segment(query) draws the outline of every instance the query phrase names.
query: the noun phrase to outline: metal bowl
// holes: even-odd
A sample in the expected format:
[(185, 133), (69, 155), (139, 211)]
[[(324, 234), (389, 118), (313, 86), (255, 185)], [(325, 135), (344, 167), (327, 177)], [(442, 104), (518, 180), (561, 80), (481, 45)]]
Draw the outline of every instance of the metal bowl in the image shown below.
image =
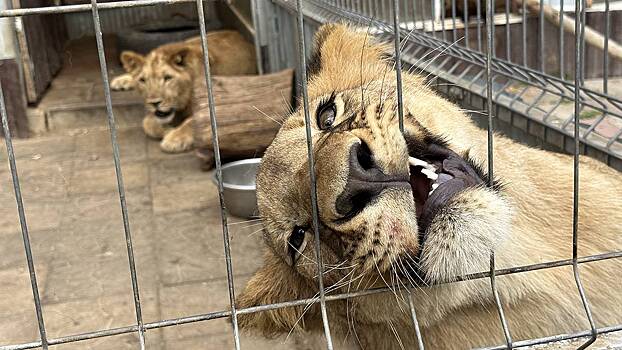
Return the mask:
[[(246, 218), (254, 218), (258, 217), (258, 213), (256, 196), (256, 187), (255, 183), (257, 171), (261, 158), (253, 158), (227, 163), (222, 166), (223, 190), (225, 205), (228, 212), (235, 216)], [(217, 186), (217, 181), (216, 172), (214, 172), (212, 179)]]

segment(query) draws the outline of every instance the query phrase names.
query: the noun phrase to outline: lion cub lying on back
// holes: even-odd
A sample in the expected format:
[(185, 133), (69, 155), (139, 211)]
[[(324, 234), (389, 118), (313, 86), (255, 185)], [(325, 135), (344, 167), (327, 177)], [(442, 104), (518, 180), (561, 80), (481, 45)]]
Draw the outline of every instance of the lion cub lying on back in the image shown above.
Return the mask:
[[(195, 78), (203, 79), (203, 59), (201, 41), (198, 37), (181, 42), (168, 44), (158, 47), (145, 56), (127, 50), (121, 54), (121, 60), (124, 68), (128, 73), (114, 79), (111, 84), (111, 88), (119, 90), (137, 88), (145, 100), (147, 114), (143, 120), (143, 129), (148, 136), (162, 140), (160, 146), (165, 152), (182, 152), (190, 149), (193, 145), (192, 115), (191, 104)], [(210, 70), (213, 75), (243, 75), (256, 73), (256, 64), (254, 47), (237, 32), (227, 30), (211, 32), (207, 34), (209, 49)]]
[[(488, 278), (450, 283), (460, 276), (489, 270), (489, 253), (494, 250), (498, 269), (571, 258), (572, 246), (573, 158), (528, 147), (501, 136), (494, 136), (494, 184), (489, 185), (485, 164), (487, 158), (486, 131), (478, 128), (462, 110), (433, 92), (420, 76), (403, 72), (404, 134), (398, 127), (395, 75), (388, 46), (375, 42), (371, 36), (343, 25), (325, 25), (316, 34), (314, 61), (310, 63), (308, 90), (315, 163), (321, 253), (325, 265), (324, 285), (329, 295), (391, 285), (392, 292), (326, 302), (335, 348), (343, 348), (344, 341), (364, 349), (416, 349), (417, 341), (410, 314), (409, 293), (412, 298), (427, 349), (461, 349), (505, 343)], [(251, 279), (237, 301), (237, 309), (317, 296), (318, 288), (304, 116), (300, 107), (284, 121), (278, 134), (265, 153), (257, 177), (257, 200), (268, 250), (263, 267)], [(571, 266), (497, 276), (497, 285), (513, 339), (518, 340), (589, 330)], [(619, 173), (590, 158), (582, 157), (580, 165), (579, 256), (622, 250), (622, 179)], [(580, 274), (597, 328), (622, 323), (622, 258), (579, 265)], [(297, 306), (238, 316), (241, 329), (255, 329), (271, 337), (297, 330), (323, 332), (319, 304)]]

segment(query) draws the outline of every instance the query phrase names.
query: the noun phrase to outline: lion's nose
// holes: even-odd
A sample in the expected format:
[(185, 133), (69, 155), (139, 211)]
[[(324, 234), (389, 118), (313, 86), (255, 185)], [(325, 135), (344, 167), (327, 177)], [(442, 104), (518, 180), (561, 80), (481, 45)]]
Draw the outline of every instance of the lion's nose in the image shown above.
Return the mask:
[(383, 191), (388, 188), (402, 187), (409, 188), (408, 175), (404, 176), (388, 175), (384, 173), (374, 160), (373, 154), (365, 142), (353, 144), (350, 150), (349, 161), (349, 167), (347, 183), (344, 190), (338, 197), (336, 203), (336, 209), (338, 214), (347, 217), (355, 215), (362, 210), (378, 196)]

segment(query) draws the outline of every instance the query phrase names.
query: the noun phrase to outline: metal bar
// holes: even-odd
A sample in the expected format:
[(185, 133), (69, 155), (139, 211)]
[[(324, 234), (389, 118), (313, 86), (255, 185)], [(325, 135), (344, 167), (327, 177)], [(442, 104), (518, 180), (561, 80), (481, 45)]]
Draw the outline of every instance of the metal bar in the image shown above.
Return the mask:
[(306, 138), (309, 167), (312, 216), (318, 275), (319, 294), (322, 319), (328, 350), (333, 350), (332, 340), (326, 307), (325, 292), (324, 288), (323, 275), (324, 270), (321, 253), (321, 246), (319, 230), (319, 215), (318, 211), (315, 166), (313, 151), (310, 114), (309, 113), (309, 102), (307, 86), (306, 58), (304, 32), (304, 22), (303, 15), (302, 0), (296, 0), (298, 37), (299, 65), (303, 101), (303, 107), (305, 123)]
[(560, 12), (559, 37), (559, 63), (560, 79), (565, 79), (564, 75), (565, 71), (564, 46), (564, 28), (563, 24), (564, 18), (564, 6), (565, 0), (560, 0), (560, 9), (559, 14)]
[(468, 49), (470, 47), (469, 38), (469, 26), (468, 7), (468, 0), (464, 0), (464, 12), (463, 10), (464, 20), (463, 25), (464, 27), (465, 45)]
[[(457, 17), (456, 12), (456, 0), (449, 0), (451, 1), (452, 9), (452, 28), (453, 42), (456, 42), (457, 40), (456, 18)], [(444, 12), (444, 9), (441, 10)]]
[(260, 28), (259, 21), (259, 6), (258, 1), (262, 0), (251, 0), (251, 8), (252, 14), (253, 24), (255, 35), (253, 39), (255, 48), (255, 53), (257, 62), (258, 74), (264, 74), (263, 59), (261, 49), (261, 35), (263, 34)]
[[(155, 329), (228, 317), (232, 314), (230, 310), (209, 313), (151, 322), (144, 325), (145, 329)], [(92, 339), (112, 335), (131, 333), (138, 330), (137, 325), (104, 330), (57, 338), (49, 339), (48, 344), (54, 345)], [(572, 259), (554, 261), (496, 270), (496, 276), (514, 274), (572, 265)], [(271, 304), (266, 304), (237, 310), (237, 314), (248, 314), (279, 309), (282, 308), (319, 303), (319, 298), (308, 298)], [(391, 286), (325, 296), (327, 301), (334, 301), (383, 293), (392, 292), (395, 286)], [(622, 258), (622, 251), (619, 251), (577, 258), (579, 264), (588, 263), (618, 258)], [(445, 284), (491, 277), (489, 271), (460, 276), (450, 282), (440, 283)], [(41, 347), (41, 341), (14, 345), (0, 346), (0, 350), (12, 350), (31, 349)], [(620, 325), (598, 329), (598, 334), (622, 330), (622, 324)], [(577, 338), (590, 334), (583, 332), (563, 336), (569, 336), (558, 340)], [(519, 345), (525, 342), (520, 341), (513, 345), (517, 347), (531, 345)], [(501, 348), (505, 350), (505, 345)]]
[(93, 21), (102, 81), (104, 86), (104, 95), (109, 129), (110, 133), (114, 164), (124, 229), (132, 287), (136, 317), (139, 335), (140, 350), (145, 350), (145, 340), (139, 290), (132, 241), (124, 184), (119, 152), (119, 147), (117, 139), (117, 129), (112, 105), (109, 81), (100, 21), (97, 0), (91, 0), (91, 4)]
[[(539, 9), (539, 14), (538, 35), (538, 39), (539, 59), (540, 71), (544, 73), (545, 72), (544, 51), (544, 13), (543, 11), (544, 7), (541, 2)], [(564, 0), (559, 0), (562, 1)]]
[(510, 24), (509, 16), (510, 4), (510, 0), (505, 0), (505, 17), (506, 21), (505, 28), (506, 40), (505, 44), (506, 50), (506, 59), (509, 63), (510, 62), (512, 61), (511, 54), (511, 45)]
[(231, 316), (235, 350), (240, 350), (240, 342), (235, 301), (235, 294), (231, 256), (227, 217), (225, 210), (225, 204), (223, 191), (222, 166), (219, 146), (218, 131), (210, 68), (209, 55), (209, 50), (206, 31), (205, 15), (202, 0), (196, 0), (197, 9), (199, 21), (203, 58), (204, 70), (204, 74), (208, 95), (210, 121), (216, 173), (216, 177), (218, 184), (218, 190), (222, 229), (227, 275), (228, 292), (231, 310)]
[(580, 70), (581, 86), (585, 85), (584, 84), (585, 76), (585, 35), (586, 13), (586, 0), (582, 0), (581, 3), (581, 17), (580, 24), (581, 28), (580, 37), (581, 44), (580, 49)]
[(522, 5), (521, 13), (522, 17), (522, 55), (523, 53), (522, 62), (523, 66), (528, 67), (527, 56), (527, 29), (526, 31), (527, 20), (526, 13), (527, 15), (526, 2), (528, 1), (524, 0), (526, 1), (521, 1)]
[[(401, 62), (400, 41), (399, 18), (399, 0), (393, 0), (393, 13), (394, 37), (396, 68), (396, 76), (398, 108), (399, 128), (401, 133), (404, 133), (404, 121), (402, 91), (402, 79), (401, 74), (402, 66)], [(424, 349), (414, 307), (412, 303), (412, 297), (410, 294), (409, 296), (411, 315), (414, 323), (415, 331), (416, 332), (420, 350)]]
[(441, 0), (441, 9), (442, 9), (440, 14), (441, 20), (442, 40), (444, 41), (448, 40), (446, 38), (446, 31), (445, 20), (446, 15), (445, 11), (446, 5), (446, 1), (452, 1), (450, 0)]
[(396, 70), (397, 96), (398, 108), (399, 126), (400, 132), (404, 133), (404, 120), (403, 107), (402, 84), (402, 79), (401, 72), (402, 68), (400, 46), (399, 12), (399, 0), (393, 0), (393, 12), (394, 34), (395, 56)]
[(8, 123), (8, 115), (5, 103), (2, 85), (0, 80), (0, 111), (6, 146), (14, 191), (18, 212), (20, 224), (30, 279), (38, 326), (42, 347), (45, 350), (48, 348), (48, 343), (42, 310), (36, 275), (34, 260), (31, 249), (28, 226), (27, 224), (23, 202), (13, 146), (11, 133)]
[[(493, 88), (492, 65), (492, 56), (494, 48), (493, 33), (494, 24), (493, 20), (494, 0), (486, 0), (487, 8), (486, 15), (487, 53), (486, 70), (487, 86), (486, 90), (487, 94), (487, 111), (488, 115), (487, 136), (488, 170), (488, 176), (489, 186), (493, 186), (494, 182), (494, 153), (493, 140), (494, 136), (493, 131), (494, 127), (493, 122)], [(512, 340), (498, 292), (496, 284), (495, 271), (495, 258), (494, 251), (490, 252), (490, 277), (491, 287), (496, 306), (502, 326), (508, 349), (512, 349)]]
[(608, 86), (609, 64), (609, 37), (611, 30), (611, 18), (609, 6), (610, 6), (610, 0), (605, 0), (605, 29), (604, 38), (605, 36), (603, 55), (603, 93), (608, 94)]
[(435, 4), (435, 0), (430, 0), (430, 5), (431, 5), (430, 9), (431, 19), (431, 23), (433, 35), (435, 38), (437, 35), (435, 28), (436, 16), (435, 10), (436, 12)]
[(501, 302), (496, 284), (495, 267), (495, 256), (493, 251), (490, 255), (490, 275), (491, 287), (496, 306), (501, 323), (505, 339), (506, 339), (506, 349), (513, 349), (512, 340), (508, 325), (506, 320)]
[[(92, 11), (92, 4), (83, 4), (81, 5), (67, 5), (29, 8), (0, 10), (0, 18), (5, 17), (13, 17), (43, 14), (59, 14)], [(119, 1), (97, 4), (100, 10), (110, 9), (129, 8), (151, 6), (166, 4), (175, 4), (192, 2), (195, 0), (129, 0), (127, 1)], [(208, 0), (211, 1), (218, 1), (216, 0)]]
[(580, 90), (583, 84), (583, 34), (585, 23), (585, 19), (582, 15), (585, 11), (582, 0), (575, 0), (575, 69), (574, 86), (575, 90), (574, 103), (574, 146), (573, 169), (573, 206), (572, 229), (572, 263), (574, 277), (584, 310), (590, 325), (591, 335), (590, 339), (580, 346), (577, 350), (581, 350), (586, 348), (596, 341), (597, 337), (596, 329), (588, 302), (581, 282), (577, 258), (578, 258), (578, 228), (579, 222), (578, 218), (579, 210), (579, 169), (580, 147), (580, 138), (579, 119), (581, 108)]

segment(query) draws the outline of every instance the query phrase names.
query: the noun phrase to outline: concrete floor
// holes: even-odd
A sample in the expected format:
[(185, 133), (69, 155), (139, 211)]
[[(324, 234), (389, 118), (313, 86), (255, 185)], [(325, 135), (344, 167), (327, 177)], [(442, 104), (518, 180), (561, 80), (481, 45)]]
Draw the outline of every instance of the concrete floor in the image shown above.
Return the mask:
[[(17, 161), (48, 336), (52, 338), (73, 334), (135, 324), (131, 285), (119, 201), (117, 193), (108, 131), (95, 129), (73, 136), (54, 136), (15, 141)], [(148, 322), (228, 309), (228, 298), (219, 204), (216, 191), (209, 174), (199, 170), (197, 160), (192, 154), (170, 155), (161, 153), (156, 142), (147, 140), (139, 128), (126, 128), (119, 131), (123, 170), (134, 246), (144, 321)], [(0, 154), (3, 166), (0, 170), (0, 323), (0, 345), (28, 342), (39, 339), (20, 229), (5, 151)], [(231, 326), (223, 319), (149, 331), (147, 335), (148, 349), (219, 349), (232, 347)], [(257, 225), (231, 217), (230, 224), (236, 290), (241, 291), (249, 276), (261, 262), (263, 247)], [(54, 347), (62, 349), (137, 349), (136, 335), (124, 335)], [(258, 349), (291, 348), (280, 341), (272, 342), (245, 337), (241, 341)]]

